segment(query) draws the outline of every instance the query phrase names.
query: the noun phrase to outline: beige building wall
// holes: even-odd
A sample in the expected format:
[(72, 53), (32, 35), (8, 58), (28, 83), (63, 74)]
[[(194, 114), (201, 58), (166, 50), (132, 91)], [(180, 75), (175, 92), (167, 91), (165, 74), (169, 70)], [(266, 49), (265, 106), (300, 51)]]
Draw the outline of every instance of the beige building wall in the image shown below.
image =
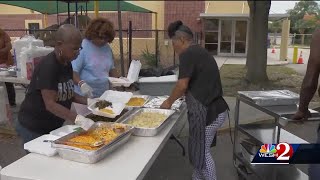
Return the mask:
[(206, 1), (205, 9), (205, 13), (224, 14), (249, 14), (249, 7), (247, 1)]
[[(165, 29), (164, 24), (164, 1), (126, 1), (128, 2), (144, 8), (157, 13), (157, 29), (161, 29), (159, 30)], [(156, 29), (156, 16), (153, 12), (152, 19), (152, 28), (155, 29)]]
[(21, 14), (40, 14), (40, 13), (33, 11), (32, 11), (28, 9), (18, 7), (4, 4), (0, 4), (0, 14), (4, 14), (7, 15), (12, 14), (16, 15)]

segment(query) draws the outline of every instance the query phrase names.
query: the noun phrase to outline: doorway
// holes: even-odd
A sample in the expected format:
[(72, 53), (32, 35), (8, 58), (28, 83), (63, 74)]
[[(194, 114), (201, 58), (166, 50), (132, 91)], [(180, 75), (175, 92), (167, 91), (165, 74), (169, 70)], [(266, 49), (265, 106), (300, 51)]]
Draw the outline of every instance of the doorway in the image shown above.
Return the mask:
[(246, 56), (247, 50), (247, 36), (248, 22), (245, 20), (243, 20), (221, 19), (219, 25), (219, 33), (220, 31), (219, 42), (218, 55), (223, 56)]

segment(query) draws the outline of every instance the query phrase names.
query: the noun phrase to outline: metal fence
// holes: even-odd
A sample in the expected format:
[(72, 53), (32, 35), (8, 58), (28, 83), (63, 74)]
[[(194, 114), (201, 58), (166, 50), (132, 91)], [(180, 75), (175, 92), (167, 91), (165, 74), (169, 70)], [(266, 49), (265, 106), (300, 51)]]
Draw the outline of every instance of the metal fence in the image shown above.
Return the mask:
[(312, 37), (312, 34), (293, 34), (292, 45), (303, 46), (310, 46)]
[[(289, 34), (288, 41), (288, 45), (291, 46), (310, 46), (312, 35), (313, 34)], [(274, 46), (275, 45), (280, 45), (281, 43), (281, 34), (273, 35), (275, 34), (269, 34), (269, 36), (270, 44)]]
[[(142, 61), (143, 68), (152, 67), (164, 67), (164, 68), (177, 65), (178, 63), (178, 59), (173, 49), (171, 40), (168, 38), (167, 31), (163, 30), (148, 30), (130, 29), (122, 30), (123, 42), (123, 50), (125, 73), (127, 73), (131, 59), (138, 60)], [(3, 29), (6, 31), (13, 41), (22, 37), (26, 35), (32, 35), (44, 41), (45, 46), (54, 46), (54, 36), (56, 29), (41, 29), (37, 30), (27, 29)], [(121, 70), (120, 55), (119, 30), (117, 30), (116, 36), (114, 40), (110, 45), (114, 54), (115, 61), (115, 65), (120, 74), (120, 68)], [(201, 44), (202, 38), (202, 33), (195, 33), (194, 41), (199, 44)]]

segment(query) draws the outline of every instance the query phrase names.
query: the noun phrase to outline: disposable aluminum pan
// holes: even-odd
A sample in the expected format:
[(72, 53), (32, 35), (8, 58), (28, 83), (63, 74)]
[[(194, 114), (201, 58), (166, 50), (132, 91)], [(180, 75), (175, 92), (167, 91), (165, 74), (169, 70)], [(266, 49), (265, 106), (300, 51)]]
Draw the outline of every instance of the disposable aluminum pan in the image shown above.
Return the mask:
[[(87, 150), (67, 145), (60, 143), (66, 141), (80, 134), (86, 132), (83, 130), (77, 131), (65, 136), (60, 138), (56, 140), (52, 143), (52, 147), (57, 149), (58, 154), (64, 159), (88, 164), (92, 164), (97, 162), (104, 158), (105, 156), (122, 145), (128, 141), (133, 131), (134, 127), (128, 125), (124, 125), (126, 126), (126, 131), (116, 138), (111, 142), (108, 144), (101, 146), (99, 149), (95, 150)], [(115, 123), (101, 122), (97, 122), (88, 130), (90, 131), (102, 126), (106, 126), (114, 124)]]
[(286, 105), (290, 105), (297, 104), (299, 101), (299, 95), (295, 93), (288, 90), (271, 90), (269, 91), (239, 91), (238, 94), (252, 101), (258, 105), (263, 106)]
[(125, 106), (129, 108), (142, 107), (151, 99), (150, 96), (146, 95), (135, 95), (131, 97), (134, 98), (142, 98), (146, 101), (142, 104), (144, 105), (138, 106), (131, 106), (127, 105)]
[(160, 109), (153, 109), (147, 108), (143, 108), (134, 112), (129, 116), (126, 118), (119, 119), (118, 123), (119, 122), (126, 124), (136, 116), (140, 114), (140, 113), (147, 112), (161, 113), (166, 115), (168, 117), (157, 127), (153, 128), (135, 127), (133, 134), (133, 135), (138, 136), (154, 136), (158, 134), (165, 126), (167, 122), (170, 118), (175, 112), (174, 110)]

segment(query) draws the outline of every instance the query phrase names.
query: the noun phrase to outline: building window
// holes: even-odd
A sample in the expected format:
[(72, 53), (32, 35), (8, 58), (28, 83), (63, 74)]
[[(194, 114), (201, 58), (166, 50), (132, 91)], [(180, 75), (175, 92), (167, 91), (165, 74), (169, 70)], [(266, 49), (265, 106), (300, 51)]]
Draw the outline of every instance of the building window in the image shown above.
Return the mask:
[(42, 29), (42, 20), (25, 20), (25, 28), (28, 29), (28, 34), (35, 34), (36, 31), (40, 29)]
[(36, 30), (39, 30), (40, 28), (40, 24), (38, 23), (28, 23), (29, 34), (34, 34)]
[(217, 19), (204, 19), (204, 29), (205, 43), (205, 47), (211, 54), (216, 55), (217, 55), (218, 51), (218, 45), (219, 27), (219, 20)]

